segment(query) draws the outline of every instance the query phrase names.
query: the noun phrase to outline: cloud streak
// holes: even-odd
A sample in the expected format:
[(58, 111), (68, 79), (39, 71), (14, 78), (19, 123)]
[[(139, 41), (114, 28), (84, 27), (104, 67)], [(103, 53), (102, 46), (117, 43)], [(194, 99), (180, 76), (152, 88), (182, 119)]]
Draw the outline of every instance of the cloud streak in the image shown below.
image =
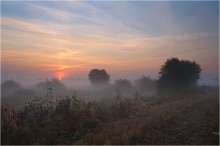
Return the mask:
[[(55, 2), (50, 7), (49, 3), (34, 3), (28, 2), (24, 4), (29, 6), (28, 10), (38, 16), (31, 19), (6, 16), (2, 16), (1, 22), (2, 28), (2, 63), (5, 70), (9, 70), (13, 68), (33, 69), (49, 73), (61, 71), (69, 72), (76, 71), (83, 75), (87, 74), (90, 69), (95, 68), (104, 68), (116, 74), (121, 71), (133, 72), (143, 74), (151, 72), (155, 75), (159, 70), (161, 64), (168, 58), (173, 57), (177, 57), (181, 59), (187, 59), (196, 61), (200, 64), (205, 72), (218, 72), (218, 42), (219, 36), (217, 32), (196, 32), (188, 33), (188, 32), (176, 34), (171, 33), (165, 35), (151, 34), (151, 31), (141, 30), (142, 26), (146, 25), (150, 29), (155, 27), (148, 25), (147, 21), (155, 20), (150, 24), (162, 22), (162, 27), (171, 30), (172, 24), (175, 20), (172, 13), (172, 9), (169, 7), (168, 3), (164, 4), (160, 3), (157, 7), (166, 10), (165, 14), (171, 22), (166, 22), (160, 13), (153, 14), (153, 6), (143, 18), (139, 17), (135, 18), (136, 14), (145, 13), (145, 9), (138, 4), (136, 5), (129, 3), (123, 7), (119, 4), (117, 8), (114, 2), (108, 3), (114, 6), (115, 10), (119, 15), (104, 9), (94, 3), (84, 2), (73, 2), (63, 3)], [(129, 25), (127, 22), (135, 21), (134, 25)], [(43, 13), (45, 14), (45, 19), (41, 18)], [(174, 27), (170, 32), (176, 31)], [(127, 12), (125, 8), (131, 8)], [(131, 15), (124, 15), (125, 12)]]

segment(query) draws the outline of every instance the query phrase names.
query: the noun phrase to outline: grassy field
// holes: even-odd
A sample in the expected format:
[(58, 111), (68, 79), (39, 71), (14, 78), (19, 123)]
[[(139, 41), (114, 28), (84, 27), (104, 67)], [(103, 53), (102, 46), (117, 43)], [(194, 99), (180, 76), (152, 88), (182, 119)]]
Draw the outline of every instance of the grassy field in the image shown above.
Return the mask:
[(209, 96), (201, 96), (199, 97), (190, 97), (182, 99), (178, 99), (174, 101), (160, 103), (152, 105), (147, 106), (142, 109), (138, 110), (133, 117), (127, 119), (123, 119), (106, 125), (103, 128), (96, 132), (92, 133), (88, 136), (80, 141), (79, 144), (91, 144), (89, 143), (98, 144), (169, 144), (219, 144), (218, 135), (214, 135), (213, 132), (217, 132), (219, 128), (218, 127), (219, 119), (218, 114), (218, 98)]
[(144, 97), (138, 96), (128, 99), (118, 94), (114, 100), (107, 103), (101, 102), (79, 102), (76, 95), (72, 97), (66, 97), (59, 100), (52, 96), (47, 99), (36, 99), (29, 103), (22, 109), (16, 111), (7, 107), (2, 107), (1, 144), (96, 144), (156, 144), (172, 144), (215, 145), (219, 145), (219, 97), (218, 92), (211, 92), (202, 94), (198, 93), (189, 95), (171, 95)]

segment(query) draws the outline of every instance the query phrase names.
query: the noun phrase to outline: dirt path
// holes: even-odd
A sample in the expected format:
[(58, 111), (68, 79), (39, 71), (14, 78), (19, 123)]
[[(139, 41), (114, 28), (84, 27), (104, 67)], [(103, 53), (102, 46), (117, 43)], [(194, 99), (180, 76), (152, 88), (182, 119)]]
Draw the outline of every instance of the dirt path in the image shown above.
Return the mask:
[(188, 109), (183, 111), (182, 114), (178, 115), (175, 119), (171, 119), (179, 125), (178, 130), (173, 142), (175, 144), (199, 144), (218, 144), (219, 142), (219, 135), (213, 134), (213, 132), (219, 132), (219, 112), (218, 105), (219, 107), (218, 100), (211, 98), (206, 98), (200, 102), (196, 103)]
[(171, 102), (159, 104), (153, 106), (149, 106), (144, 109), (139, 111), (138, 115), (130, 119), (125, 119), (112, 123), (105, 125), (102, 129), (91, 134), (82, 140), (77, 143), (80, 144), (169, 144), (194, 144), (192, 145), (201, 144), (219, 144), (219, 135), (213, 133), (214, 131), (218, 133), (219, 125), (219, 102), (218, 97), (208, 96), (201, 97), (193, 97), (171, 101)]

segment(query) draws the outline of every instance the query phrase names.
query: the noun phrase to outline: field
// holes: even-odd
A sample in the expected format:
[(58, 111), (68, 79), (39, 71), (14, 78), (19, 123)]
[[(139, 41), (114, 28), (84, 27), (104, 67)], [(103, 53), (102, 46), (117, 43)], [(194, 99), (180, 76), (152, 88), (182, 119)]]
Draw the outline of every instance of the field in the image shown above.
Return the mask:
[(67, 0), (63, 1), (53, 0), (1, 0), (1, 6), (1, 73), (1, 86), (0, 90), (1, 110), (1, 145), (219, 145), (220, 132), (219, 125), (219, 19), (219, 1), (215, 0), (197, 1), (159, 0), (155, 1), (141, 0), (98, 1), (94, 0)]
[(219, 145), (219, 94), (218, 89), (209, 89), (206, 91), (201, 91), (189, 94), (172, 94), (148, 96), (143, 96), (139, 94), (133, 95), (133, 98), (126, 98), (119, 92), (117, 92), (115, 99), (107, 101), (87, 102), (79, 101), (76, 92), (72, 97), (67, 96), (62, 98), (55, 97), (49, 90), (47, 98), (42, 99), (36, 98), (28, 103), (21, 109), (15, 110), (9, 107), (2, 106), (1, 121), (1, 144), (69, 144), (112, 144), (116, 145), (123, 144), (172, 144), (215, 145)]

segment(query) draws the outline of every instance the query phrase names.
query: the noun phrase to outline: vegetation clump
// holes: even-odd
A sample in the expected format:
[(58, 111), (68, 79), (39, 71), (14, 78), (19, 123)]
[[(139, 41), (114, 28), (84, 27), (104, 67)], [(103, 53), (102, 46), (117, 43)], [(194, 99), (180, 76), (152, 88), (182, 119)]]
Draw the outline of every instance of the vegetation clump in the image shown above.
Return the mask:
[(56, 144), (72, 144), (76, 142), (81, 139), (89, 133), (100, 127), (104, 123), (115, 121), (122, 118), (122, 114), (125, 119), (126, 112), (120, 107), (126, 107), (126, 103), (121, 99), (123, 98), (118, 89), (117, 91), (116, 102), (113, 102), (111, 107), (106, 108), (93, 102), (86, 103), (79, 100), (75, 91), (72, 97), (67, 96), (63, 97), (55, 96), (52, 94), (53, 88), (48, 88), (47, 96), (43, 98), (36, 97), (32, 100), (26, 103), (24, 107), (16, 112), (13, 108), (2, 107), (2, 144)]
[(193, 62), (186, 60), (180, 60), (177, 58), (172, 58), (170, 59), (169, 59), (162, 65), (160, 70), (159, 75), (158, 85), (160, 92), (166, 91), (166, 90), (174, 92), (178, 92), (182, 90), (189, 89), (196, 85), (197, 83), (197, 81), (200, 77), (201, 68), (200, 67), (197, 63), (193, 61)]
[(105, 71), (107, 70), (101, 69), (103, 70), (96, 69), (94, 69), (90, 71), (89, 76), (89, 80), (90, 80), (92, 85), (99, 85), (108, 84), (110, 77), (110, 75)]

